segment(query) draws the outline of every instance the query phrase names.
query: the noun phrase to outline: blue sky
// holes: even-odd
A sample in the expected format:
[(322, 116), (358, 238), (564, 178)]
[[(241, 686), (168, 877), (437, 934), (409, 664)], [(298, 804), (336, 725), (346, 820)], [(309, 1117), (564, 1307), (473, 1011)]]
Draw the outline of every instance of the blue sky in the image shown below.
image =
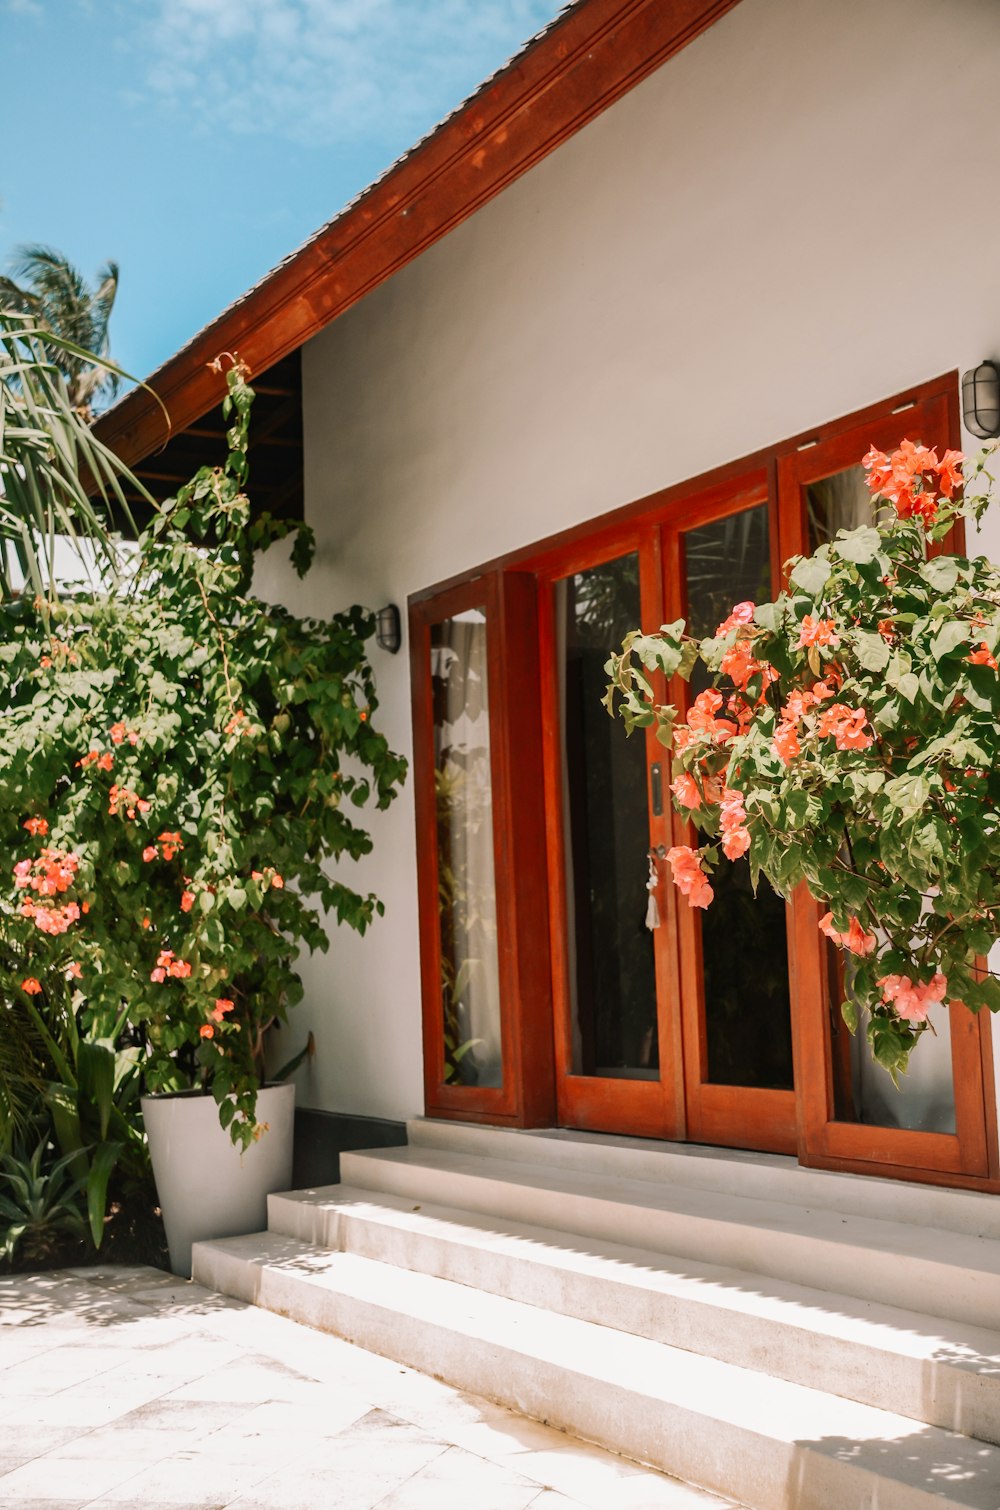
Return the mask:
[(559, 0), (0, 0), (0, 54), (4, 61), (0, 110), (7, 146), (0, 162), (0, 264), (19, 243), (40, 241), (62, 250), (91, 278), (108, 257), (121, 264), (120, 289), (111, 327), (113, 354), (130, 372), (143, 377), (313, 231), (454, 106), (562, 7)]

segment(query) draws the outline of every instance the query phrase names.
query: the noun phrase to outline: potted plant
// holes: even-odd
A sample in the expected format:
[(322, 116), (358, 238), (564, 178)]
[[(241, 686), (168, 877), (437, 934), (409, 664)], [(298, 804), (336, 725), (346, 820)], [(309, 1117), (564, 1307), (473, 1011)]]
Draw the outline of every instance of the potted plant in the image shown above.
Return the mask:
[[(820, 929), (847, 957), (850, 992), (841, 1009), (852, 1032), (864, 1016), (874, 1057), (896, 1078), (920, 1038), (933, 1028), (932, 1009), (941, 1002), (1000, 1010), (1000, 981), (981, 963), (1000, 932), (1000, 736), (1000, 567), (985, 559), (942, 553), (942, 544), (960, 521), (978, 522), (989, 502), (988, 449), (966, 467), (962, 455), (906, 441), (890, 456), (872, 449), (863, 460), (874, 505), (872, 524), (839, 533), (834, 541), (789, 564), (788, 586), (772, 603), (738, 603), (710, 638), (694, 641), (680, 619), (651, 636), (633, 632), (608, 662), (607, 708), (620, 711), (628, 730), (652, 726), (673, 757), (672, 795), (678, 813), (704, 835), (704, 842), (674, 846), (667, 856), (675, 883), (694, 908), (712, 904), (712, 873), (722, 861), (748, 856), (754, 884), (761, 873), (784, 898), (802, 883), (821, 907)], [(710, 682), (680, 720), (676, 707), (657, 694), (656, 677), (688, 679), (698, 662)]]
[[(204, 468), (153, 516), (124, 590), (63, 596), (45, 610), (23, 599), (7, 608), (8, 635), (0, 651), (0, 679), (7, 715), (0, 730), (0, 756), (7, 770), (0, 824), (14, 859), (11, 894), (3, 908), (6, 985), (30, 1002), (67, 992), (84, 1031), (105, 1042), (136, 1048), (147, 1093), (171, 1098), (157, 1111), (148, 1094), (144, 1106), (174, 1268), (188, 1267), (193, 1223), (173, 1210), (170, 1195), (197, 1192), (220, 1232), (261, 1225), (263, 1197), (255, 1195), (257, 1216), (224, 1216), (220, 1192), (259, 1169), (272, 1187), (290, 1182), (290, 1152), (278, 1153), (278, 1122), (291, 1132), (291, 1089), (264, 1091), (264, 1039), (302, 996), (295, 960), (301, 948), (327, 949), (326, 913), (363, 933), (382, 905), (326, 873), (327, 861), (367, 854), (372, 840), (351, 814), (370, 800), (385, 808), (405, 775), (405, 764), (372, 725), (377, 699), (365, 645), (374, 628), (372, 615), (356, 607), (327, 621), (301, 618), (252, 594), (255, 555), (293, 532), (292, 560), (301, 575), (310, 565), (311, 535), (305, 527), (252, 518), (244, 488), (251, 391), (245, 368), (234, 360), (227, 374), (228, 458), (221, 468)], [(181, 1152), (181, 1175), (168, 1178), (162, 1160), (176, 1151), (178, 1116), (201, 1118), (194, 1154)], [(207, 1112), (234, 1164), (220, 1184), (205, 1172)]]

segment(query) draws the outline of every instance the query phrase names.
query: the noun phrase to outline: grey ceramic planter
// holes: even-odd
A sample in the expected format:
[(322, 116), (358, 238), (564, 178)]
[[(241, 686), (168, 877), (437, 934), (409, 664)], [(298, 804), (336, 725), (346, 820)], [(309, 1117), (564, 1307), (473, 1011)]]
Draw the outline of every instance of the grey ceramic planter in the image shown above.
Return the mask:
[(258, 1096), (257, 1119), (269, 1128), (245, 1153), (232, 1143), (229, 1132), (220, 1126), (216, 1101), (210, 1096), (188, 1094), (142, 1097), (142, 1106), (159, 1202), (162, 1210), (172, 1271), (186, 1278), (191, 1276), (191, 1252), (193, 1242), (261, 1231), (267, 1227), (267, 1194), (291, 1188), (295, 1090), (291, 1082), (262, 1089)]

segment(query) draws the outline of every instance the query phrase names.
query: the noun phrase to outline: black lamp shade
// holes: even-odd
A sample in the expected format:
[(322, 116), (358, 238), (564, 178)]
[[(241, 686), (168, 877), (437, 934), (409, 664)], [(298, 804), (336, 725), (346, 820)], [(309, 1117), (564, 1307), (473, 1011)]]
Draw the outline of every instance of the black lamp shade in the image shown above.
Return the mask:
[(402, 637), (400, 611), (397, 605), (390, 603), (378, 611), (376, 618), (376, 642), (380, 648), (394, 654), (400, 649)]
[(986, 360), (964, 374), (962, 378), (962, 400), (963, 420), (966, 427), (974, 436), (984, 439), (1000, 436), (1000, 367), (994, 362)]

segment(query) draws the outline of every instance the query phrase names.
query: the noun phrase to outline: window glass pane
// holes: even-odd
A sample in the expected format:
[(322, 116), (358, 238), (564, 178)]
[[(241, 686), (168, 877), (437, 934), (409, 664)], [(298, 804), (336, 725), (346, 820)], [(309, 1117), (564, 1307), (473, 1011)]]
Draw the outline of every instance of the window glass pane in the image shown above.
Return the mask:
[(446, 1083), (492, 1087), (502, 1085), (502, 1074), (487, 673), (487, 624), (483, 609), (471, 609), (431, 628), (431, 668), (434, 714), (436, 821)]
[(810, 551), (814, 551), (818, 545), (833, 540), (840, 529), (852, 530), (872, 523), (874, 518), (870, 493), (866, 484), (866, 475), (862, 465), (854, 465), (806, 486), (804, 490)]
[[(755, 897), (751, 888), (749, 862), (744, 858), (734, 863), (723, 860), (711, 878), (716, 899), (701, 916), (704, 1004), (709, 1082), (727, 1085), (793, 1089), (785, 904), (762, 877)], [(692, 633), (700, 637), (711, 635), (736, 602), (771, 598), (771, 570), (767, 506), (762, 505), (686, 532), (684, 540), (688, 624)], [(693, 678), (693, 694), (707, 683)]]
[(609, 654), (641, 620), (638, 557), (634, 553), (574, 575), (555, 584), (562, 744), (568, 955), (573, 1034), (573, 1066), (575, 1074), (657, 1079), (659, 1062), (653, 940), (646, 926), (649, 830), (645, 743), (640, 733), (626, 740), (601, 705), (607, 678), (603, 668)]

